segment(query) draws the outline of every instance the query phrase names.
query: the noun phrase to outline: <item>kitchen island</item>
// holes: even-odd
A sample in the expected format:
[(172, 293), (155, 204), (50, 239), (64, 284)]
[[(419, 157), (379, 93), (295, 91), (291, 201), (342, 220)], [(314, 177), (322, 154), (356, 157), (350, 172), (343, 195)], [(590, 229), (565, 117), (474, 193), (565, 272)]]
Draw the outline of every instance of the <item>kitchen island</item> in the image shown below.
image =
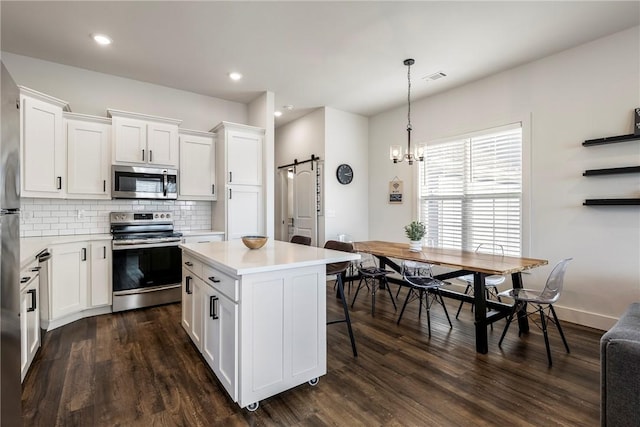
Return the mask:
[(182, 325), (232, 399), (241, 407), (256, 410), (261, 400), (304, 383), (317, 384), (318, 378), (326, 373), (326, 264), (358, 259), (360, 255), (277, 241), (269, 241), (262, 249), (247, 249), (239, 239), (221, 242), (182, 244)]

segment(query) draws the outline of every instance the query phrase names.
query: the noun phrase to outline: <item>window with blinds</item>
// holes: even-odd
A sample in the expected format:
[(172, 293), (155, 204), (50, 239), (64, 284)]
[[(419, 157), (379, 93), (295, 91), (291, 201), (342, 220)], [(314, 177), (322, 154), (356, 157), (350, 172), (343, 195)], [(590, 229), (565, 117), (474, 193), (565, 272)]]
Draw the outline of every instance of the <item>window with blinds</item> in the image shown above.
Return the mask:
[(426, 239), (429, 246), (473, 250), (483, 243), (501, 252), (498, 245), (502, 246), (505, 255), (520, 256), (522, 251), (522, 127), (520, 123), (487, 130), (425, 147), (425, 162), (419, 162), (419, 218), (427, 227)]

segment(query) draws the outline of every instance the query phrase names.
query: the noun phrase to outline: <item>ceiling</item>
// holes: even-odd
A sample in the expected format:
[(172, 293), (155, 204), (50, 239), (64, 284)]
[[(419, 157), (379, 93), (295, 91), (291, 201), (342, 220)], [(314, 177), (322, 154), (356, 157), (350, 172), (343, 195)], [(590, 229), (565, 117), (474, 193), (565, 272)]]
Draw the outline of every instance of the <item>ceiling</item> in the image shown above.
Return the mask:
[[(34, 2), (1, 0), (1, 50), (9, 52), (239, 102), (247, 103), (266, 90), (275, 92), (276, 109), (289, 104), (295, 107), (276, 120), (276, 125), (285, 123), (323, 105), (367, 116), (407, 103), (407, 83), (404, 59), (415, 58), (412, 70), (412, 99), (428, 96), (640, 24), (640, 1), (531, 1), (496, 2), (468, 1), (355, 2), (309, 1), (250, 2), (126, 1)], [(98, 47), (89, 36), (93, 33), (106, 33), (114, 40), (109, 47)], [(245, 77), (236, 83), (229, 80), (228, 73), (232, 71), (240, 71)], [(428, 82), (424, 76), (443, 71), (447, 77)]]

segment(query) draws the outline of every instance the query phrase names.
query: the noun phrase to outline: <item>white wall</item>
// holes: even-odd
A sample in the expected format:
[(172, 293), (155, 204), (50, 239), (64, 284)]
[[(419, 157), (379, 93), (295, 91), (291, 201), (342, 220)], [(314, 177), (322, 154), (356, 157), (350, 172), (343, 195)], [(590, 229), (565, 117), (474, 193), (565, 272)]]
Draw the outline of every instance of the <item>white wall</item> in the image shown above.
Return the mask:
[(274, 92), (265, 92), (249, 104), (248, 109), (248, 120), (247, 124), (265, 129), (264, 151), (264, 164), (263, 177), (265, 196), (265, 231), (266, 235), (273, 239), (275, 223), (274, 212), (275, 191), (274, 188), (275, 177), (274, 164), (274, 146), (275, 142), (274, 129)]
[[(529, 256), (548, 259), (550, 266), (536, 269), (524, 277), (525, 286), (535, 287), (542, 286), (554, 263), (565, 257), (575, 257), (567, 272), (564, 292), (557, 306), (560, 318), (601, 329), (608, 329), (632, 301), (640, 301), (640, 211), (639, 207), (586, 207), (581, 204), (587, 198), (640, 197), (640, 181), (637, 174), (594, 177), (582, 177), (585, 169), (640, 165), (640, 145), (639, 141), (586, 148), (580, 144), (586, 139), (633, 133), (632, 110), (640, 105), (640, 27), (636, 27), (426, 99), (412, 103), (412, 119), (415, 142), (424, 142), (484, 128), (521, 117), (531, 117), (531, 177), (531, 208), (524, 214), (530, 217), (531, 241)], [(405, 241), (401, 227), (412, 219), (416, 207), (410, 203), (391, 207), (383, 197), (390, 179), (396, 175), (404, 181), (407, 197), (414, 193), (412, 168), (405, 164), (393, 165), (388, 159), (388, 149), (391, 141), (405, 142), (406, 106), (379, 115), (370, 119), (369, 185), (370, 239)]]
[[(295, 159), (302, 161), (310, 158), (312, 154), (324, 161), (325, 131), (325, 110), (320, 108), (296, 120), (279, 127), (275, 131), (275, 167), (293, 163)], [(275, 194), (276, 198), (275, 217), (278, 222), (282, 215), (283, 205), (277, 202), (283, 202), (288, 196), (282, 193), (280, 178), (276, 183)], [(324, 236), (324, 216), (318, 216), (318, 237)], [(286, 224), (278, 224), (275, 232), (282, 238), (287, 235)], [(280, 232), (276, 232), (280, 228)]]
[[(368, 227), (369, 219), (368, 189), (369, 185), (368, 146), (368, 118), (327, 107), (325, 111), (325, 151), (324, 178), (325, 186), (324, 190), (325, 198), (325, 240), (336, 239), (339, 234), (349, 234), (354, 241), (367, 240), (369, 235)], [(343, 185), (338, 182), (336, 176), (336, 170), (341, 163), (347, 163), (352, 167), (354, 174), (353, 181), (347, 185)]]
[[(323, 191), (324, 215), (319, 216), (318, 225), (319, 247), (327, 240), (336, 239), (339, 234), (348, 234), (354, 240), (366, 240), (368, 236), (368, 119), (362, 116), (326, 107), (317, 110), (303, 117), (278, 128), (276, 132), (276, 166), (292, 163), (296, 158), (300, 161), (307, 159), (313, 154), (321, 158), (324, 171), (323, 182)], [(354, 171), (354, 178), (351, 184), (342, 185), (337, 182), (336, 169), (340, 163), (349, 163)]]
[(248, 123), (247, 105), (157, 85), (87, 70), (9, 53), (2, 51), (2, 59), (16, 83), (69, 102), (73, 112), (105, 117), (109, 108), (183, 120), (180, 128), (208, 131), (223, 120), (238, 123)]

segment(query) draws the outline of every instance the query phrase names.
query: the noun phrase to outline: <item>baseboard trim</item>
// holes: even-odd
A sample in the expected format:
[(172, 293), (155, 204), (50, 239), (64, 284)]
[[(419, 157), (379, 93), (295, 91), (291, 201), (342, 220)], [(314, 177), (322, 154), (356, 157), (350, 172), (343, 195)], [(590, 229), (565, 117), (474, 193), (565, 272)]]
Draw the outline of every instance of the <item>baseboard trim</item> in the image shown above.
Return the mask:
[(98, 315), (107, 314), (113, 313), (111, 306), (104, 306), (102, 307), (92, 308), (68, 315), (61, 318), (56, 319), (52, 320), (41, 320), (41, 329), (44, 329), (45, 331), (49, 331), (68, 324), (81, 319)]

